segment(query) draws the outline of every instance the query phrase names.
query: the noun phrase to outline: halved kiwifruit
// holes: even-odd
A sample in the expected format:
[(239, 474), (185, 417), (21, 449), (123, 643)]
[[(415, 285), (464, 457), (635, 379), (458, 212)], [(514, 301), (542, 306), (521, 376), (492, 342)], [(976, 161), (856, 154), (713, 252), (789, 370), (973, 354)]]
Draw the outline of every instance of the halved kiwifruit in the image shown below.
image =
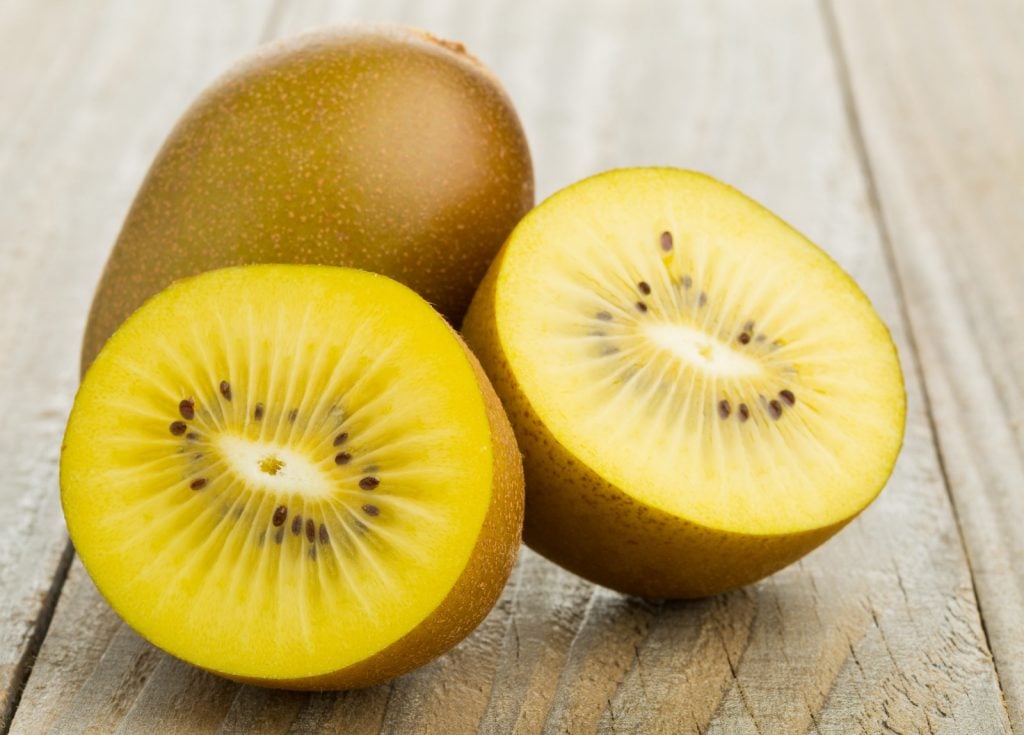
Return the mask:
[(69, 420), (61, 462), (62, 499), (69, 531), (84, 564), (105, 597), (133, 628), (156, 645), (205, 669), (264, 685), (303, 688), (343, 688), (381, 681), (423, 663), (464, 637), (491, 608), (505, 582), (518, 547), (522, 508), (521, 466), (510, 427), (485, 377), (453, 331), (424, 300), (391, 279), (354, 270), (313, 266), (255, 266), (214, 271), (174, 285), (145, 304), (113, 336), (85, 376)]
[(606, 173), (571, 186), (539, 206), (514, 230), (477, 294), (465, 324), (465, 334), (505, 402), (524, 453), (527, 476), (526, 541), (552, 559), (593, 580), (624, 591), (662, 597), (707, 595), (752, 581), (791, 562), (842, 527), (877, 495), (892, 470), (902, 439), (905, 403), (901, 372), (890, 334), (856, 284), (822, 251), (754, 201), (707, 176), (673, 169), (632, 169)]

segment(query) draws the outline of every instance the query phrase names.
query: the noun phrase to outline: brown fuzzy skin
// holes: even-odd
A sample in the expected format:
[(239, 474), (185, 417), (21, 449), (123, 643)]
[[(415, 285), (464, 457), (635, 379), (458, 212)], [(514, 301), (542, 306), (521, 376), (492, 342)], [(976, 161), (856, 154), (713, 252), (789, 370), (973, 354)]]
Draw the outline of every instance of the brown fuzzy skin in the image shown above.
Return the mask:
[(143, 301), (178, 279), (220, 267), (253, 263), (304, 263), (352, 266), (388, 275), (415, 289), (457, 326), (486, 267), (513, 227), (533, 204), (533, 171), (526, 139), (511, 102), (493, 75), (460, 46), (415, 30), (395, 27), (356, 26), (310, 34), (263, 48), (234, 67), (202, 94), (171, 132), (136, 197), (97, 288), (81, 353), (83, 373), (110, 335)]
[(495, 303), (496, 290), (504, 256), (504, 249), (490, 268), (465, 318), (463, 335), (484, 366), (504, 404), (523, 455), (527, 489), (524, 540), (532, 548), (567, 569), (591, 581), (625, 593), (652, 598), (697, 598), (716, 594), (756, 581), (794, 562), (840, 530), (849, 520), (803, 533), (765, 536), (740, 534), (707, 528), (641, 503), (585, 465), (551, 434), (517, 383), (497, 330)]
[(520, 546), (524, 509), (524, 482), (522, 462), (509, 421), (495, 392), (476, 358), (459, 339), (472, 366), (485, 401), (490, 427), (494, 456), (491, 500), (478, 539), (466, 568), (439, 606), (414, 629), (397, 641), (371, 657), (339, 671), (314, 677), (288, 680), (253, 679), (220, 674), (239, 682), (267, 687), (300, 690), (342, 690), (369, 686), (389, 680), (429, 662), (463, 640), (489, 613), (498, 599), (512, 570)]

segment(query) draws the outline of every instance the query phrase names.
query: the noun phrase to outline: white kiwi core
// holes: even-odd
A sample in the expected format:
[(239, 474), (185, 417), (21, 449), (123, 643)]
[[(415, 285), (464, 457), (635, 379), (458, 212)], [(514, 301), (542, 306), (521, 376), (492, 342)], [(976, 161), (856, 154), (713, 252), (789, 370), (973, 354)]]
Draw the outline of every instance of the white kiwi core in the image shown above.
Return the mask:
[(654, 345), (684, 361), (695, 368), (710, 374), (725, 377), (749, 377), (763, 375), (763, 366), (760, 362), (745, 355), (734, 349), (728, 344), (698, 329), (681, 324), (665, 323), (646, 325), (642, 330)]
[(312, 498), (329, 498), (337, 492), (337, 481), (308, 459), (305, 452), (295, 450), (288, 446), (251, 440), (243, 436), (223, 435), (215, 438), (215, 443), (227, 466), (241, 481), (266, 492), (294, 494)]

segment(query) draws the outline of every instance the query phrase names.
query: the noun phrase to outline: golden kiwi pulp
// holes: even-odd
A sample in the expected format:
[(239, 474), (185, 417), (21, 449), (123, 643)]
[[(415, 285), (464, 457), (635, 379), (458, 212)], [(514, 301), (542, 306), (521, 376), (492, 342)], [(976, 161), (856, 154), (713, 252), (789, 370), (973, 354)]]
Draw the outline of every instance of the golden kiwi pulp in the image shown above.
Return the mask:
[(757, 203), (707, 176), (664, 167), (611, 171), (568, 187), (537, 207), (515, 229), (491, 267), (465, 319), (464, 336), (484, 365), (505, 405), (523, 452), (527, 479), (526, 542), (546, 556), (592, 581), (629, 593), (655, 597), (695, 597), (718, 593), (756, 580), (796, 560), (839, 530), (874, 499), (889, 477), (902, 442), (905, 408), (902, 374), (890, 334), (856, 284), (826, 254)]
[(415, 289), (457, 326), (487, 266), (513, 227), (533, 204), (533, 172), (527, 142), (512, 104), (492, 72), (460, 46), (410, 28), (360, 25), (314, 33), (266, 46), (234, 67), (200, 96), (170, 134), (138, 193), (107, 264), (92, 305), (83, 346), (82, 366), (87, 367), (112, 332), (145, 300), (175, 280), (215, 268), (252, 263), (311, 263), (356, 267), (388, 275)]
[(112, 607), (146, 639), (181, 659), (237, 680), (285, 688), (349, 688), (380, 682), (424, 663), (465, 637), (491, 609), (507, 578), (518, 549), (522, 515), (522, 468), (510, 426), (483, 372), (446, 321), (415, 293), (389, 278), (356, 270), (321, 266), (266, 265), (222, 269), (176, 283), (143, 305), (111, 338), (85, 375), (69, 419), (61, 460), (62, 501), (71, 537), (87, 570)]

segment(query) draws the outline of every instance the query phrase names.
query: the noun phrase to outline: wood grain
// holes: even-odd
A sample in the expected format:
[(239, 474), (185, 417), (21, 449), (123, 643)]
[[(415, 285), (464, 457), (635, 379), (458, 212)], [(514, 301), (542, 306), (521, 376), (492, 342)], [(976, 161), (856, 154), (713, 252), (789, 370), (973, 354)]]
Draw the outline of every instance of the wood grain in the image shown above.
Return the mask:
[(1024, 372), (1024, 332), (1019, 324), (1024, 307), (1024, 6), (1017, 2), (945, 3), (939, 13), (926, 2), (875, 2), (835, 2), (839, 44), (847, 55), (849, 80), (890, 246), (903, 286), (947, 476), (950, 483), (988, 633), (1015, 732), (1024, 733), (1024, 536), (1019, 532), (1024, 515)]
[[(811, 0), (614, 3), (433, 3), (286, 3), (262, 17), (235, 14), (233, 35), (221, 37), (185, 3), (128, 12), (100, 46), (89, 42), (77, 56), (87, 88), (73, 92), (81, 130), (62, 143), (61, 155), (81, 167), (52, 201), (53, 221), (78, 213), (92, 229), (74, 244), (31, 230), (25, 258), (80, 259), (62, 278), (79, 296), (55, 312), (23, 314), (19, 332), (51, 320), (51, 349), (64, 351), (61, 377), (40, 376), (37, 383), (60, 400), (53, 428), (24, 445), (36, 452), (51, 451), (73, 388), (73, 349), (58, 343), (81, 326), (88, 289), (150, 153), (187, 98), (148, 97), (156, 83), (192, 89), (265, 28), (274, 36), (353, 17), (402, 21), (463, 40), (505, 80), (531, 138), (542, 196), (604, 167), (650, 163), (705, 169), (760, 199), (829, 250), (863, 285), (895, 334), (907, 375), (910, 411), (905, 449), (889, 487), (869, 510), (823, 549), (760, 584), (713, 599), (690, 602), (641, 601), (591, 586), (526, 550), (496, 610), (469, 639), (438, 661), (382, 687), (340, 694), (279, 693), (238, 686), (172, 660), (137, 637), (109, 610), (78, 563), (74, 562), (14, 720), (13, 732), (504, 733), (878, 733), (1008, 733), (1009, 724), (979, 618), (969, 570), (942, 472), (919, 375), (843, 92), (843, 66), (834, 56), (827, 15)], [(102, 92), (120, 82), (133, 42), (147, 49), (113, 108)], [(204, 53), (183, 69), (159, 59), (182, 51), (205, 37)], [(182, 37), (145, 36), (149, 13), (158, 13)], [(37, 113), (51, 126), (46, 107), (72, 93), (54, 81)], [(70, 194), (102, 188), (105, 198), (83, 211)], [(112, 127), (128, 125), (135, 136), (118, 152)], [(4, 305), (22, 309), (28, 288), (18, 298), (0, 292)], [(29, 162), (2, 144), (14, 172)], [(42, 280), (43, 262), (27, 267), (14, 259), (15, 266)], [(114, 183), (101, 175), (102, 162), (123, 172)], [(0, 333), (0, 346), (15, 345), (15, 333)]]
[(28, 1), (0, 5), (0, 125), (4, 131), (0, 151), (0, 227), (5, 234), (0, 245), (0, 422), (0, 462), (5, 470), (0, 495), (5, 520), (0, 536), (0, 729), (5, 726), (52, 610), (52, 603), (71, 557), (59, 505), (57, 463), (63, 426), (77, 383), (76, 364), (84, 318), (98, 272), (140, 178), (182, 106), (221, 65), (257, 39), (260, 27), (224, 11), (202, 10), (204, 3), (166, 3), (164, 8), (131, 2), (54, 4)]

